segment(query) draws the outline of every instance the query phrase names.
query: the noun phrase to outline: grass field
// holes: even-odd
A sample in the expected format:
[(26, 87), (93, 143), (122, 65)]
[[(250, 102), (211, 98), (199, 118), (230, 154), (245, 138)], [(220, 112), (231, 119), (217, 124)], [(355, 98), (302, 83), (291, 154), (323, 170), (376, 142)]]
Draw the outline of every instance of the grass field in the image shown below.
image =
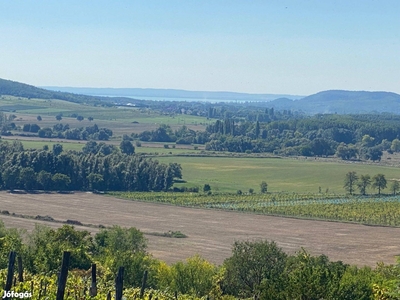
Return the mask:
[(42, 141), (22, 140), (21, 141), (24, 147), (24, 149), (43, 149), (43, 148), (46, 144), (49, 148), (51, 150), (54, 144), (60, 144), (63, 146), (63, 150), (72, 150), (81, 151), (84, 144), (83, 142), (80, 143), (76, 142), (66, 142)]
[(256, 158), (207, 157), (160, 157), (159, 160), (166, 163), (171, 162), (176, 162), (182, 164), (183, 174), (183, 178), (188, 183), (176, 185), (197, 186), (202, 187), (205, 183), (209, 183), (213, 191), (224, 192), (235, 192), (239, 189), (246, 193), (250, 188), (259, 193), (260, 183), (265, 180), (268, 184), (268, 191), (275, 192), (319, 193), (319, 186), (324, 194), (328, 188), (328, 193), (344, 194), (343, 183), (345, 174), (350, 171), (356, 171), (359, 175), (364, 174), (374, 175), (380, 173), (384, 174), (388, 180), (393, 179), (400, 179), (400, 172), (399, 168), (357, 163), (328, 162), (311, 159), (300, 159)]

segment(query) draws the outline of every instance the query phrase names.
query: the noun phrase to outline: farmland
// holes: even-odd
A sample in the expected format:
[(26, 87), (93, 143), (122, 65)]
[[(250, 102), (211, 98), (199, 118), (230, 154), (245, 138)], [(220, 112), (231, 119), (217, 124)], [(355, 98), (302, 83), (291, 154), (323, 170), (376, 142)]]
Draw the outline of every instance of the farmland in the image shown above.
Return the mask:
[[(59, 100), (49, 100), (18, 98), (10, 96), (0, 96), (0, 110), (4, 111), (8, 114), (14, 114), (17, 118), (13, 121), (18, 125), (22, 125), (26, 123), (37, 123), (42, 127), (51, 127), (57, 123), (55, 116), (59, 114), (63, 115), (62, 123), (68, 123), (71, 128), (93, 125), (95, 123), (101, 127), (106, 127), (114, 131), (116, 136), (122, 136), (122, 134), (138, 133), (147, 130), (151, 130), (156, 128), (161, 124), (166, 124), (174, 128), (185, 125), (196, 130), (204, 129), (204, 125), (210, 123), (207, 118), (189, 115), (180, 115), (174, 116), (161, 114), (152, 110), (144, 108), (126, 107), (120, 107), (116, 106), (110, 107), (98, 107), (80, 104)], [(77, 114), (86, 118), (82, 121), (79, 121), (75, 118), (69, 116)], [(39, 114), (42, 118), (42, 121), (37, 121), (36, 118)], [(91, 122), (87, 120), (88, 116), (95, 119)]]
[[(232, 243), (236, 240), (249, 239), (253, 240), (262, 239), (274, 240), (287, 252), (293, 253), (303, 247), (313, 254), (327, 254), (331, 260), (342, 260), (348, 263), (374, 266), (376, 262), (394, 263), (394, 257), (400, 253), (400, 247), (397, 241), (400, 228), (377, 227), (354, 224), (305, 220), (234, 212), (190, 208), (126, 200), (85, 193), (79, 193), (67, 195), (51, 194), (36, 195), (32, 194), (12, 194), (1, 192), (1, 209), (14, 213), (30, 215), (48, 215), (58, 220), (77, 220), (83, 223), (100, 224), (107, 226), (115, 224), (126, 227), (136, 227), (145, 233), (173, 231), (180, 231), (189, 237), (180, 239), (146, 235), (149, 241), (149, 251), (156, 257), (171, 263), (184, 259), (197, 253), (214, 263), (220, 263), (230, 255)], [(25, 219), (0, 215), (7, 226), (16, 226), (31, 229), (36, 221), (31, 219)], [(52, 226), (62, 226), (58, 223), (46, 222)], [(95, 232), (99, 229), (87, 227), (90, 231)]]
[[(353, 171), (360, 175), (384, 174), (389, 182), (399, 180), (399, 153), (384, 154), (380, 162), (369, 160), (340, 160), (336, 157), (317, 157), (293, 156), (289, 158), (269, 153), (205, 151), (205, 145), (141, 141), (141, 147), (136, 147), (135, 152), (158, 160), (162, 163), (177, 163), (181, 165), (183, 178), (175, 183), (173, 187), (198, 187), (201, 193), (113, 193), (108, 197), (83, 193), (73, 195), (33, 194), (17, 195), (1, 193), (2, 204), (0, 210), (33, 216), (38, 215), (49, 215), (58, 220), (74, 219), (86, 224), (133, 226), (145, 232), (149, 240), (150, 250), (155, 256), (170, 262), (176, 262), (197, 253), (216, 263), (220, 263), (229, 256), (232, 243), (239, 239), (264, 239), (275, 240), (287, 251), (293, 252), (303, 247), (316, 254), (326, 254), (333, 258), (360, 265), (372, 265), (381, 260), (391, 264), (400, 251), (392, 237), (398, 235), (399, 228), (367, 227), (361, 224), (391, 226), (400, 226), (400, 202), (397, 196), (375, 196), (376, 191), (368, 187), (366, 197), (352, 197), (344, 195), (343, 180), (348, 172)], [(13, 120), (18, 129), (28, 123), (36, 123), (42, 127), (53, 127), (56, 123), (68, 124), (73, 128), (96, 125), (110, 129), (115, 133), (106, 143), (118, 146), (124, 134), (128, 135), (158, 128), (162, 124), (169, 125), (173, 131), (184, 125), (195, 131), (204, 131), (206, 126), (214, 122), (204, 117), (181, 114), (167, 114), (146, 108), (126, 107), (106, 107), (85, 105), (58, 100), (25, 99), (2, 96), (0, 100), (0, 108), (15, 116)], [(57, 143), (63, 144), (63, 150), (81, 150), (87, 141), (70, 140), (17, 135), (2, 137), (3, 140), (21, 139), (25, 149), (42, 149), (46, 144), (50, 149)], [(46, 223), (29, 218), (18, 218), (8, 215), (1, 215), (7, 225), (30, 229), (34, 226), (35, 222)], [(174, 239), (156, 236), (171, 230), (189, 235), (187, 239)], [(264, 180), (268, 185), (268, 193), (260, 195), (260, 184)], [(211, 188), (209, 195), (202, 192), (204, 184), (209, 184)], [(62, 121), (54, 119), (57, 114), (62, 114)], [(80, 121), (71, 115), (78, 115), (85, 117)], [(86, 227), (93, 232), (98, 231), (96, 227)], [(60, 226), (60, 223), (47, 223), (51, 226)], [(320, 220), (336, 221), (349, 223), (328, 222)], [(20, 135), (21, 129), (13, 132)], [(390, 193), (387, 188), (383, 193)], [(95, 118), (91, 122), (88, 117)]]
[[(345, 192), (343, 188), (343, 182), (345, 174), (350, 171), (355, 171), (359, 174), (368, 174), (373, 175), (379, 173), (385, 174), (387, 179), (400, 179), (400, 174), (397, 168), (373, 164), (349, 163), (324, 161), (320, 159), (288, 158), (283, 159), (275, 158), (215, 157), (178, 157), (159, 157), (160, 162), (175, 162), (182, 165), (183, 173), (183, 178), (188, 182), (183, 185), (194, 186), (201, 186), (205, 183), (209, 183), (213, 191), (220, 192), (235, 192), (239, 189), (246, 193), (250, 188), (259, 193), (261, 180), (268, 182), (268, 191), (275, 192), (318, 193), (320, 188), (322, 193), (335, 194), (341, 194)], [(176, 184), (177, 187), (184, 184)]]

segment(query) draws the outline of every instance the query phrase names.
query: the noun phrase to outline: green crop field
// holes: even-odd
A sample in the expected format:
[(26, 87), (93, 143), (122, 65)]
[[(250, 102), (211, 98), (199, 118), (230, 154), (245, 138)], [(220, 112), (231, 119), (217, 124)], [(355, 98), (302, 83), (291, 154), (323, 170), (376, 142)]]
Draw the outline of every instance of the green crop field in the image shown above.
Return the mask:
[[(359, 175), (364, 174), (374, 175), (380, 173), (384, 174), (388, 180), (393, 179), (400, 179), (400, 172), (399, 168), (357, 163), (353, 164), (338, 162), (326, 162), (312, 159), (308, 159), (250, 158), (214, 157), (162, 157), (158, 158), (161, 162), (176, 162), (182, 164), (183, 174), (183, 178), (188, 183), (175, 185), (197, 186), (202, 187), (205, 183), (209, 183), (213, 191), (228, 192), (235, 192), (240, 189), (245, 193), (251, 188), (258, 192), (260, 188), (259, 186), (262, 181), (268, 182), (268, 191), (277, 192), (319, 193), (319, 186), (324, 194), (328, 188), (328, 193), (335, 193), (340, 194), (344, 193), (343, 184), (345, 174), (350, 171), (356, 171)], [(367, 192), (374, 192), (370, 190)]]
[(253, 194), (249, 195), (222, 194), (210, 195), (202, 193), (170, 193), (122, 192), (110, 192), (109, 194), (115, 196), (128, 199), (192, 207), (218, 209), (263, 214), (295, 217), (357, 223), (372, 225), (400, 226), (400, 196), (353, 196), (326, 194), (327, 195), (309, 194), (281, 193)]

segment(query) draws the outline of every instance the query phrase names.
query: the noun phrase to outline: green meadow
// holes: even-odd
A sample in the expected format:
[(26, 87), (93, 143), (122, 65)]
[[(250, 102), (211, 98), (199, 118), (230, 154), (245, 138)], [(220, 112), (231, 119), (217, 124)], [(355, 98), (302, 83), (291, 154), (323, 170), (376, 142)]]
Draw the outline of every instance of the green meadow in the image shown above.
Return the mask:
[[(343, 183), (346, 173), (350, 171), (356, 171), (358, 175), (365, 174), (374, 175), (380, 173), (384, 174), (387, 180), (396, 179), (400, 179), (400, 171), (398, 168), (356, 163), (352, 164), (337, 162), (327, 162), (310, 159), (306, 160), (302, 159), (280, 158), (243, 158), (221, 157), (175, 157), (163, 157), (157, 158), (162, 162), (176, 162), (182, 164), (183, 174), (183, 179), (187, 182), (176, 184), (176, 186), (197, 186), (202, 187), (205, 183), (209, 183), (213, 191), (222, 192), (235, 192), (239, 190), (246, 192), (251, 188), (258, 193), (260, 189), (260, 183), (265, 180), (268, 184), (268, 192), (277, 192), (318, 193), (321, 187), (321, 192), (344, 194)], [(375, 193), (370, 188), (367, 193)], [(388, 189), (383, 191), (389, 193)]]

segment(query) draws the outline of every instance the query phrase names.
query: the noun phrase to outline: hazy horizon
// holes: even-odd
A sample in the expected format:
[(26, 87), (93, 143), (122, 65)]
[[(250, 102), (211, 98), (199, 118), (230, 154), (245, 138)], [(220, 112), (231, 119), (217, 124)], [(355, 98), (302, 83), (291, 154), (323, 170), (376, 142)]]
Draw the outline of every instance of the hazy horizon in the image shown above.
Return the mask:
[(390, 0), (378, 3), (372, 0), (360, 1), (294, 1), (203, 1), (199, 3), (191, 1), (98, 1), (95, 5), (75, 0), (63, 2), (40, 1), (30, 2), (18, 0), (0, 2), (0, 32), (2, 36), (0, 51), (0, 77), (37, 86), (109, 88), (177, 89), (191, 91), (221, 91), (256, 94), (309, 95), (326, 90), (377, 91), (400, 93), (400, 31), (400, 7), (396, 1)]

